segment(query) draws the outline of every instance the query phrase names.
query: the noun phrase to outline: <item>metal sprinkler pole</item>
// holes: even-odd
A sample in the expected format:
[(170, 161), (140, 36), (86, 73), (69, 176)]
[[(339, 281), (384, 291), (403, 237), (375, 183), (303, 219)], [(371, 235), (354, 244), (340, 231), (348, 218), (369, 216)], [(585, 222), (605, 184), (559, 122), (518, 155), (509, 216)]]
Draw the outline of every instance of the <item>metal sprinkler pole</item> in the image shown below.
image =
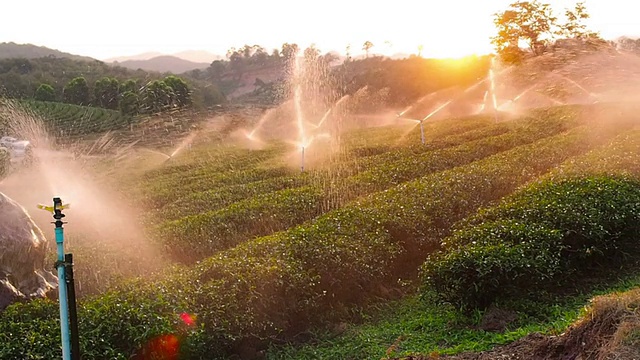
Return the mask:
[(301, 148), (301, 172), (304, 172), (304, 162), (305, 148), (303, 145)]
[(65, 255), (66, 276), (69, 313), (70, 330), (71, 340), (71, 350), (72, 360), (80, 360), (79, 332), (78, 327), (77, 307), (76, 300), (73, 266), (73, 254), (69, 253)]
[(38, 208), (52, 212), (55, 220), (55, 236), (57, 247), (57, 260), (55, 264), (58, 274), (59, 303), (62, 345), (62, 350), (63, 360), (72, 360), (71, 355), (71, 344), (70, 331), (69, 310), (67, 284), (64, 248), (64, 235), (63, 226), (64, 222), (62, 220), (65, 216), (61, 210), (68, 208), (68, 205), (63, 205), (61, 199), (57, 197), (53, 199), (53, 206), (38, 205)]
[(422, 144), (425, 144), (426, 142), (425, 138), (423, 122), (425, 120), (421, 120), (420, 123), (421, 140)]

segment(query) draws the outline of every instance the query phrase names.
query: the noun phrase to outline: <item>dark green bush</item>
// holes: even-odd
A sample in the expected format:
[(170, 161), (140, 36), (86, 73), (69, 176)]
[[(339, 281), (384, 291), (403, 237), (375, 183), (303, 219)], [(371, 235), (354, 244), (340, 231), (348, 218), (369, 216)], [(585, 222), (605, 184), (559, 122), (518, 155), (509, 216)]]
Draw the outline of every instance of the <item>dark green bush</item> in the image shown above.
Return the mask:
[(524, 295), (541, 290), (552, 290), (559, 285), (565, 285), (577, 274), (595, 270), (620, 267), (620, 256), (637, 248), (637, 239), (640, 234), (640, 181), (623, 178), (603, 177), (586, 177), (570, 179), (551, 179), (533, 185), (505, 199), (497, 206), (484, 210), (464, 222), (464, 226), (445, 241), (443, 251), (430, 257), (423, 266), (426, 284), (435, 288), (444, 299), (465, 308), (486, 307), (497, 299)]

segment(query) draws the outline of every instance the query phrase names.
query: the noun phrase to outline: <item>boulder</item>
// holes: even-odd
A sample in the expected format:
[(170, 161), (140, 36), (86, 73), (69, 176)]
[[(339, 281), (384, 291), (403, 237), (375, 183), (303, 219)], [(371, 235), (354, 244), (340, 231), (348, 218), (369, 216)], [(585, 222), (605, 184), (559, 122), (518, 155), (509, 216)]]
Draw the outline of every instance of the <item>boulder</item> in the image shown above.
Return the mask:
[(57, 287), (57, 278), (53, 272), (53, 264), (45, 262), (47, 252), (50, 247), (43, 233), (22, 206), (4, 194), (0, 193), (0, 311), (15, 301), (46, 297), (49, 292)]

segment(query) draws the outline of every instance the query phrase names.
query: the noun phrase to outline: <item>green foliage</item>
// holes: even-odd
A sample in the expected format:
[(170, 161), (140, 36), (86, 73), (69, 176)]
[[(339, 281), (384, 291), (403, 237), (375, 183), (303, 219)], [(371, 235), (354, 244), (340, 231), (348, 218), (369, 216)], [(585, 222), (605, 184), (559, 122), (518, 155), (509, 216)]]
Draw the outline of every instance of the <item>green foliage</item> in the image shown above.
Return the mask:
[(574, 9), (566, 9), (564, 14), (567, 19), (567, 23), (561, 24), (555, 16), (551, 4), (535, 1), (517, 1), (509, 5), (507, 10), (495, 14), (494, 21), (497, 34), (491, 40), (503, 61), (507, 63), (519, 63), (525, 54), (520, 47), (521, 42), (526, 43), (531, 53), (536, 56), (545, 52), (548, 46), (555, 36), (561, 36), (578, 39), (597, 38), (597, 34), (589, 31), (583, 21), (590, 17), (583, 2), (577, 3)]
[[(183, 260), (197, 260), (252, 237), (283, 230), (311, 219), (323, 213), (340, 207), (357, 197), (380, 191), (434, 172), (456, 167), (560, 132), (578, 123), (565, 120), (545, 120), (525, 119), (511, 126), (497, 125), (487, 127), (481, 130), (448, 137), (421, 147), (410, 147), (376, 156), (371, 156), (360, 164), (360, 173), (350, 177), (347, 170), (344, 174), (345, 178), (323, 184), (321, 174), (305, 177), (308, 186), (252, 196), (226, 207), (196, 214), (163, 224), (158, 234), (170, 251)], [(276, 187), (285, 185), (278, 176), (271, 181), (262, 180), (258, 185)], [(245, 185), (246, 190), (253, 188), (252, 183)], [(337, 171), (335, 164), (331, 170), (335, 175)], [(508, 131), (504, 135), (491, 136), (491, 135)], [(476, 137), (480, 140), (468, 141)], [(184, 179), (184, 174), (179, 178)]]
[(52, 102), (56, 100), (56, 96), (54, 88), (51, 85), (47, 84), (41, 84), (37, 89), (35, 94), (34, 99), (40, 101), (50, 101)]
[(123, 94), (127, 92), (131, 92), (135, 94), (138, 94), (140, 87), (135, 79), (127, 79), (127, 80), (120, 83), (119, 88), (119, 94)]
[[(97, 95), (92, 105), (100, 106), (104, 103), (110, 109), (118, 109), (118, 99), (112, 96), (113, 89), (104, 98), (101, 89), (97, 91), (102, 94), (97, 94), (94, 86), (98, 81), (108, 78), (112, 84), (116, 80), (121, 83), (117, 92), (121, 94), (129, 90), (139, 94), (142, 82), (150, 82), (164, 79), (162, 74), (140, 70), (132, 70), (98, 61), (86, 59), (73, 59), (62, 57), (41, 57), (30, 59), (18, 58), (0, 59), (0, 82), (4, 96), (21, 99), (28, 99), (33, 97), (40, 84), (50, 84), (56, 91), (56, 99), (61, 99), (68, 103), (89, 105), (91, 94)], [(216, 85), (210, 83), (206, 83), (201, 79), (187, 78), (189, 86), (189, 93), (197, 94), (198, 99), (193, 99), (193, 106), (210, 106), (224, 102), (225, 98)], [(81, 99), (69, 98), (63, 93), (64, 87), (80, 76), (84, 78), (87, 85), (86, 98), (83, 91)]]
[(323, 199), (324, 193), (312, 187), (293, 188), (260, 195), (235, 203), (223, 209), (206, 212), (198, 215), (188, 216), (172, 222), (164, 223), (157, 234), (167, 240), (168, 250), (182, 260), (200, 259), (210, 255), (221, 249), (229, 248), (244, 240), (253, 236), (266, 235), (278, 230), (285, 229), (317, 216), (322, 212)]
[(170, 75), (163, 80), (166, 85), (171, 89), (174, 96), (173, 103), (178, 107), (182, 107), (187, 106), (191, 104), (191, 96), (190, 91), (186, 82), (182, 79), (173, 75)]
[(151, 113), (155, 113), (167, 110), (172, 106), (175, 95), (172, 88), (167, 85), (163, 80), (155, 80), (147, 84), (141, 96), (140, 102), (141, 106), (141, 112)]
[(89, 105), (89, 88), (86, 79), (83, 77), (76, 77), (66, 84), (64, 88), (63, 95), (64, 101), (71, 104), (82, 105)]
[(133, 116), (138, 114), (139, 108), (139, 100), (138, 95), (134, 92), (130, 91), (126, 91), (120, 95), (119, 109), (124, 115)]
[[(163, 334), (177, 334), (185, 348), (179, 348), (185, 358), (224, 358), (242, 348), (261, 348), (267, 343), (291, 338), (313, 325), (331, 320), (385, 292), (387, 285), (408, 272), (413, 272), (450, 232), (451, 225), (487, 205), (499, 199), (566, 160), (592, 149), (626, 128), (618, 125), (613, 131), (605, 131), (591, 124), (575, 128), (584, 122), (563, 119), (558, 122), (532, 121), (528, 128), (515, 127), (536, 140), (505, 136), (511, 133), (497, 125), (489, 131), (471, 134), (459, 133), (438, 146), (451, 146), (456, 141), (494, 139), (488, 143), (476, 142), (474, 146), (484, 145), (490, 149), (478, 158), (472, 157), (472, 151), (450, 152), (427, 167), (424, 173), (404, 173), (416, 177), (408, 181), (382, 179), (389, 184), (384, 191), (374, 192), (295, 227), (241, 243), (234, 247), (221, 251), (191, 267), (174, 267), (156, 276), (134, 281), (110, 293), (83, 300), (81, 318), (85, 318), (83, 346), (95, 358), (129, 358), (151, 339)], [(194, 158), (208, 157), (208, 162), (198, 161), (159, 168), (145, 176), (151, 193), (161, 192), (160, 196), (148, 198), (149, 202), (164, 207), (197, 191), (205, 191), (269, 180), (264, 177), (287, 179), (292, 175), (278, 164), (265, 167), (282, 149), (251, 152), (226, 149), (210, 154), (196, 149)], [(216, 210), (206, 214), (195, 229), (207, 232), (210, 225), (226, 231), (223, 225), (237, 226), (242, 218), (270, 215), (282, 223), (313, 207), (306, 207), (323, 192), (315, 183), (239, 200), (223, 207), (214, 199)], [(48, 358), (52, 347), (23, 345), (27, 334), (47, 336), (55, 332), (31, 328), (33, 321), (7, 320), (0, 314), (0, 354), (7, 349), (7, 358)], [(176, 315), (184, 312), (196, 315), (196, 327), (185, 330)], [(35, 308), (32, 303), (16, 305), (16, 314), (28, 314)], [(435, 149), (426, 146), (424, 150), (409, 147), (404, 154), (420, 156)], [(560, 114), (550, 112), (542, 115), (554, 118)], [(249, 164), (238, 171), (237, 164)], [(312, 201), (296, 203), (298, 198)]]
[(423, 267), (427, 284), (435, 288), (444, 299), (464, 307), (486, 307), (499, 298), (522, 296), (541, 289), (550, 290), (574, 281), (575, 276), (583, 276), (585, 272), (606, 268), (617, 268), (622, 255), (633, 250), (635, 245), (634, 241), (640, 233), (640, 182), (622, 178), (598, 177), (588, 177), (555, 181), (551, 180), (535, 184), (502, 201), (498, 206), (483, 211), (466, 222), (465, 226), (445, 241), (444, 252), (432, 256)]
[(43, 102), (30, 100), (26, 100), (21, 102), (29, 111), (33, 111), (44, 119), (44, 125), (55, 134), (62, 134), (66, 136), (80, 135), (119, 129), (131, 122), (131, 117), (117, 111), (91, 107), (51, 102)]
[(118, 109), (119, 95), (120, 95), (119, 90), (120, 87), (119, 82), (117, 79), (110, 77), (105, 77), (96, 81), (94, 87), (94, 97), (96, 105), (100, 107), (113, 110)]
[[(435, 294), (431, 292), (425, 294), (421, 297), (409, 295), (399, 301), (393, 301), (379, 306), (373, 310), (369, 310), (364, 322), (340, 324), (340, 332), (317, 330), (309, 335), (312, 340), (302, 344), (296, 343), (281, 345), (273, 345), (267, 352), (266, 358), (271, 360), (282, 359), (354, 359), (425, 358), (459, 354), (463, 352), (478, 352), (491, 350), (499, 345), (506, 345), (534, 333), (555, 336), (564, 332), (578, 321), (589, 318), (591, 314), (586, 310), (593, 306), (593, 297), (605, 294), (616, 294), (612, 297), (619, 298), (619, 292), (638, 288), (640, 284), (640, 277), (636, 276), (624, 276), (623, 280), (616, 280), (606, 286), (599, 287), (580, 294), (563, 298), (537, 299), (522, 304), (523, 309), (510, 313), (516, 318), (502, 331), (487, 331), (483, 329), (482, 320), (485, 315), (491, 318), (491, 310), (483, 311), (477, 310), (470, 314), (463, 313), (450, 304), (438, 302)], [(511, 348), (514, 354), (521, 355), (520, 352)]]

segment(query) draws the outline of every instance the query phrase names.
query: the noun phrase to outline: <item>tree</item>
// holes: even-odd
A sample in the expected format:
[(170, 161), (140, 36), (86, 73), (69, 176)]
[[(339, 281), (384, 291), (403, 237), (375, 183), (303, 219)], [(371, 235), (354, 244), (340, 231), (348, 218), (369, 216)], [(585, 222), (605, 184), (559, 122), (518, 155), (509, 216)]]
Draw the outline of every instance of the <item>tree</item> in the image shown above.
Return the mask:
[(282, 57), (286, 64), (288, 64), (295, 59), (299, 51), (299, 49), (298, 45), (294, 43), (294, 44), (285, 43), (282, 45), (282, 49), (281, 51)]
[(618, 49), (627, 52), (636, 53), (636, 54), (640, 53), (640, 39), (632, 39), (628, 37), (624, 36), (617, 40), (618, 41), (614, 44)]
[(146, 112), (160, 112), (170, 107), (172, 102), (173, 96), (172, 90), (163, 80), (154, 80), (147, 85), (143, 93), (141, 104)]
[(191, 104), (191, 93), (189, 89), (188, 85), (183, 79), (173, 75), (171, 75), (166, 77), (163, 81), (172, 91), (172, 102), (174, 106), (181, 107), (187, 106)]
[(209, 76), (212, 80), (217, 82), (221, 81), (223, 76), (226, 69), (226, 65), (224, 61), (220, 60), (214, 60), (207, 70), (207, 72)]
[(491, 40), (496, 47), (498, 54), (503, 55), (503, 54), (512, 56), (519, 53), (519, 46), (521, 42), (526, 43), (531, 51), (535, 55), (539, 55), (545, 50), (549, 40), (553, 37), (554, 31), (557, 26), (557, 18), (554, 16), (550, 5), (533, 0), (535, 1), (521, 1), (510, 4), (508, 9), (501, 13), (495, 14), (494, 23), (498, 32)]
[(139, 90), (139, 86), (137, 82), (138, 81), (133, 79), (129, 79), (119, 84), (121, 85), (119, 87), (119, 92), (120, 94), (124, 94), (126, 92), (132, 92), (137, 94)]
[(311, 44), (309, 47), (304, 50), (303, 55), (306, 63), (313, 63), (317, 61), (320, 55), (320, 50), (315, 47), (315, 44)]
[(369, 53), (370, 49), (374, 46), (372, 42), (368, 41), (365, 41), (362, 48), (365, 51), (367, 59), (369, 57)]
[(422, 57), (422, 54), (424, 47), (421, 43), (421, 45), (418, 45), (418, 52), (417, 56), (420, 57)]
[(34, 97), (36, 100), (43, 101), (56, 101), (56, 96), (54, 88), (51, 85), (47, 84), (41, 84), (37, 89)]
[(77, 77), (73, 79), (64, 87), (63, 94), (64, 101), (68, 103), (80, 105), (89, 105), (89, 88), (86, 81), (85, 77)]
[(123, 114), (128, 115), (137, 115), (139, 108), (139, 102), (138, 95), (134, 92), (130, 91), (126, 91), (121, 94), (119, 105), (120, 110)]
[(590, 16), (583, 2), (578, 2), (573, 9), (565, 9), (565, 16), (567, 20), (559, 32), (560, 35), (570, 38), (574, 38), (581, 39), (598, 37), (597, 33), (590, 31), (584, 23), (584, 21), (590, 18)]
[(118, 80), (112, 77), (104, 77), (95, 81), (94, 90), (94, 96), (96, 105), (104, 108), (111, 109), (118, 109), (120, 85)]

